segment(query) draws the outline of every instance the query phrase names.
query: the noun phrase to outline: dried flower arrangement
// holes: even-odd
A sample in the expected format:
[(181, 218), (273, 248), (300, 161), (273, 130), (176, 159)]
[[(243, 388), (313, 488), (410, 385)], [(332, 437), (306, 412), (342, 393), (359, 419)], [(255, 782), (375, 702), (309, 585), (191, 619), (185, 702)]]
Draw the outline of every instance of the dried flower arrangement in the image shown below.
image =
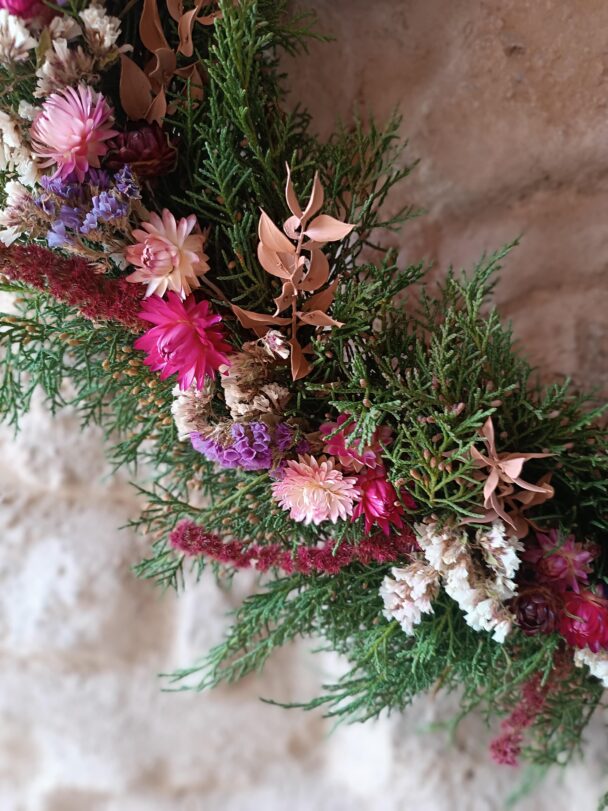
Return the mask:
[[(298, 49), (309, 35), (308, 18), (288, 19), (284, 0), (138, 0), (134, 2), (0, 0), (0, 268), (3, 290), (18, 294), (16, 313), (0, 315), (0, 344), (3, 348), (0, 413), (13, 424), (28, 406), (35, 386), (42, 386), (52, 408), (66, 403), (65, 378), (84, 421), (103, 424), (117, 465), (148, 463), (147, 507), (135, 526), (150, 538), (150, 552), (138, 574), (179, 588), (185, 567), (229, 574), (248, 567), (263, 573), (259, 591), (243, 603), (226, 638), (199, 665), (174, 675), (202, 689), (260, 668), (275, 647), (301, 635), (320, 634), (352, 663), (350, 671), (309, 705), (340, 717), (363, 719), (406, 706), (420, 691), (461, 687), (463, 712), (481, 705), (492, 715), (507, 715), (490, 750), (499, 763), (563, 761), (576, 750), (588, 719), (608, 685), (608, 594), (605, 577), (608, 500), (608, 450), (601, 408), (564, 384), (541, 389), (495, 312), (483, 313), (495, 272), (508, 249), (483, 259), (469, 276), (449, 276), (434, 298), (424, 292), (424, 265), (400, 268), (377, 234), (400, 227), (414, 213), (408, 205), (389, 218), (382, 213), (387, 194), (411, 169), (402, 161), (395, 120), (384, 129), (357, 123), (323, 143), (311, 135), (307, 114), (283, 112), (277, 52)], [(382, 259), (366, 263), (364, 251), (372, 243)], [(417, 309), (406, 295), (413, 287), (420, 293)]]

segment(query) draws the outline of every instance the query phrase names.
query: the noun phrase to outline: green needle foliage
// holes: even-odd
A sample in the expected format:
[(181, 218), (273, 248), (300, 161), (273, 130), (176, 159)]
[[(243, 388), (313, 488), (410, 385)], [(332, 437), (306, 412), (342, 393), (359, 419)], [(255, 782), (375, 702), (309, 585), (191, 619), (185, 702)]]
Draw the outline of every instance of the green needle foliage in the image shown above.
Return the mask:
[[(599, 573), (604, 577), (608, 523), (608, 447), (600, 409), (593, 398), (573, 392), (568, 382), (542, 388), (530, 366), (515, 351), (511, 334), (489, 304), (499, 266), (514, 244), (484, 258), (467, 275), (450, 271), (441, 287), (425, 288), (425, 263), (402, 268), (384, 244), (385, 232), (398, 229), (417, 212), (409, 203), (385, 215), (385, 202), (414, 167), (404, 158), (397, 117), (382, 128), (372, 121), (357, 121), (322, 142), (312, 133), (310, 117), (304, 110), (286, 110), (280, 54), (302, 51), (312, 33), (309, 16), (288, 16), (286, 0), (220, 0), (221, 18), (211, 27), (195, 26), (194, 49), (206, 68), (204, 102), (174, 91), (166, 128), (180, 145), (176, 171), (144, 188), (144, 201), (150, 209), (170, 208), (178, 217), (193, 213), (209, 229), (210, 277), (226, 298), (211, 297), (237, 346), (248, 339), (232, 316), (227, 301), (258, 312), (272, 312), (281, 284), (262, 269), (256, 255), (259, 208), (279, 223), (288, 215), (284, 202), (285, 164), (290, 164), (299, 199), (307, 199), (316, 170), (326, 191), (326, 212), (356, 225), (350, 242), (327, 245), (332, 279), (340, 279), (331, 315), (344, 326), (317, 334), (310, 328), (312, 374), (293, 384), (286, 371), (282, 383), (293, 391), (287, 414), (317, 425), (329, 414), (349, 414), (354, 445), (366, 445), (380, 425), (391, 426), (395, 441), (385, 450), (393, 481), (405, 484), (417, 503), (416, 518), (479, 515), (483, 484), (475, 477), (470, 452), (486, 419), (492, 416), (503, 451), (550, 453), (525, 467), (533, 482), (550, 468), (556, 496), (536, 509), (534, 518), (600, 545)], [(363, 720), (404, 708), (422, 691), (461, 689), (463, 713), (478, 707), (490, 720), (514, 707), (524, 684), (537, 673), (552, 688), (529, 742), (528, 757), (539, 765), (567, 760), (578, 748), (587, 719), (601, 700), (601, 685), (580, 669), (560, 680), (553, 666), (562, 644), (556, 635), (529, 637), (515, 631), (503, 646), (466, 625), (459, 607), (443, 593), (411, 638), (384, 618), (378, 589), (390, 565), (353, 563), (337, 574), (269, 576), (238, 610), (226, 638), (199, 663), (173, 675), (174, 687), (205, 689), (261, 669), (276, 648), (302, 636), (313, 636), (350, 661), (348, 672), (307, 705), (339, 718)], [(136, 571), (166, 587), (182, 587), (186, 559), (169, 544), (169, 534), (182, 519), (191, 518), (208, 531), (262, 545), (272, 542), (288, 549), (325, 542), (356, 545), (364, 533), (360, 522), (310, 528), (294, 522), (271, 500), (268, 475), (217, 469), (178, 437), (171, 414), (173, 381), (160, 381), (133, 348), (134, 334), (115, 321), (90, 321), (79, 310), (16, 281), (3, 281), (0, 290), (14, 295), (14, 311), (0, 315), (0, 416), (16, 427), (39, 387), (52, 411), (69, 405), (78, 411), (83, 427), (102, 425), (115, 467), (140, 468), (143, 513), (131, 526), (150, 537), (150, 552)], [(31, 61), (0, 92), (0, 108), (15, 110), (22, 99), (33, 100), (35, 63)], [(136, 57), (144, 53), (137, 28), (143, 2), (113, 3)], [(161, 21), (172, 47), (178, 42), (176, 26), (166, 13)], [(117, 68), (101, 79), (105, 92), (116, 95)], [(71, 0), (66, 12), (76, 16), (85, 3)], [(193, 563), (198, 575), (206, 568), (202, 556)], [(11, 175), (0, 175), (0, 190)]]

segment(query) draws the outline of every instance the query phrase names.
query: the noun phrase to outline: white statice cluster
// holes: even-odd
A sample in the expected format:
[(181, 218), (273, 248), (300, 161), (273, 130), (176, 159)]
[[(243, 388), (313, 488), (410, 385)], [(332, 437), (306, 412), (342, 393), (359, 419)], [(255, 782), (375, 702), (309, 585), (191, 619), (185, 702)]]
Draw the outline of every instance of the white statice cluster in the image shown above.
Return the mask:
[(184, 391), (179, 386), (175, 386), (172, 392), (173, 398), (171, 409), (173, 418), (178, 431), (178, 437), (181, 442), (189, 439), (191, 433), (201, 431), (208, 426), (208, 422), (210, 411), (210, 405), (214, 395), (215, 387), (215, 381), (207, 379), (202, 391), (193, 386)]
[(386, 576), (380, 588), (380, 594), (384, 603), (384, 616), (390, 620), (394, 619), (399, 622), (404, 632), (408, 635), (412, 635), (415, 627), (420, 623), (423, 613), (433, 613), (432, 604), (438, 593), (440, 582), (438, 573), (434, 568), (418, 561), (405, 568), (392, 567), (391, 576)]
[(592, 676), (600, 680), (604, 687), (608, 688), (608, 651), (599, 651), (595, 653), (588, 648), (575, 650), (574, 659), (575, 665), (579, 667), (587, 666)]
[[(393, 578), (385, 578), (380, 591), (385, 604), (385, 615), (399, 620), (405, 632), (411, 634), (415, 625), (420, 621), (422, 613), (428, 613), (426, 598), (436, 594), (440, 581), (449, 596), (457, 603), (464, 613), (465, 621), (475, 630), (492, 632), (494, 640), (503, 643), (512, 627), (514, 617), (506, 604), (518, 591), (514, 579), (520, 564), (518, 553), (523, 548), (520, 541), (508, 534), (505, 525), (497, 520), (489, 527), (478, 531), (473, 543), (465, 531), (448, 526), (440, 527), (434, 522), (420, 524), (415, 527), (418, 542), (427, 564), (421, 569), (420, 560), (405, 568), (393, 571)], [(420, 577), (424, 578), (427, 591), (422, 592)], [(415, 590), (410, 581), (415, 582), (419, 587)]]
[(25, 232), (26, 212), (31, 202), (31, 196), (27, 188), (17, 181), (8, 181), (5, 185), (4, 189), (6, 201), (5, 208), (0, 211), (0, 242), (8, 247), (14, 242)]
[[(55, 17), (51, 22), (48, 29), (50, 41), (42, 62), (36, 72), (38, 80), (35, 92), (35, 97), (44, 98), (52, 93), (82, 81), (93, 85), (98, 79), (98, 72), (117, 59), (120, 53), (131, 49), (130, 45), (117, 48), (116, 43), (121, 33), (120, 20), (108, 14), (101, 2), (94, 2), (79, 14), (82, 26), (66, 15)], [(86, 48), (74, 41), (81, 37), (85, 40)]]
[(29, 145), (22, 136), (23, 126), (6, 113), (0, 110), (0, 171), (15, 174), (20, 182), (27, 186), (33, 187), (36, 183), (40, 174), (40, 170), (34, 159)]
[(233, 419), (236, 420), (275, 413), (281, 414), (290, 396), (289, 390), (269, 378), (275, 365), (273, 356), (257, 342), (249, 342), (243, 345), (243, 351), (232, 355), (230, 366), (222, 369), (220, 379), (226, 404)]
[(119, 19), (108, 14), (101, 2), (94, 2), (79, 14), (83, 24), (84, 34), (92, 53), (99, 57), (105, 56), (114, 49), (121, 32), (121, 25)]
[(29, 52), (37, 47), (37, 41), (20, 18), (10, 13), (5, 9), (0, 9), (0, 64), (6, 67), (10, 67), (29, 58)]

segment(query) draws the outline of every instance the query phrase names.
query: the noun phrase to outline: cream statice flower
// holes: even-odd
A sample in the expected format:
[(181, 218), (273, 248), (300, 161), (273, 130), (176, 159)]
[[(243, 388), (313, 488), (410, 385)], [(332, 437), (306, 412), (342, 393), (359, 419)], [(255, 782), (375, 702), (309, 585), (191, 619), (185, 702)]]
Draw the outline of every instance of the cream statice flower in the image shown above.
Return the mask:
[(48, 31), (52, 41), (59, 40), (71, 40), (81, 36), (82, 32), (81, 28), (73, 17), (64, 14), (54, 16), (48, 27)]
[(20, 181), (26, 185), (33, 187), (37, 182), (40, 172), (28, 144), (24, 141), (20, 133), (20, 125), (5, 112), (0, 111), (0, 170), (16, 174)]
[(208, 258), (204, 251), (205, 236), (200, 233), (192, 233), (197, 224), (195, 214), (177, 221), (169, 209), (163, 209), (162, 218), (151, 212), (149, 222), (142, 223), (142, 229), (136, 229), (133, 233), (136, 243), (125, 248), (125, 256), (128, 262), (137, 268), (126, 280), (136, 283), (141, 282), (147, 284), (145, 298), (155, 294), (162, 297), (169, 289), (184, 298), (201, 285), (198, 278), (209, 271)]
[(210, 406), (215, 390), (215, 381), (207, 377), (201, 391), (195, 385), (183, 391), (179, 385), (175, 386), (172, 393), (174, 397), (171, 408), (173, 418), (178, 431), (178, 439), (183, 442), (189, 439), (191, 433), (203, 431), (208, 425), (208, 420), (210, 412)]
[(57, 91), (82, 81), (93, 84), (98, 78), (95, 72), (95, 60), (79, 46), (70, 48), (66, 39), (58, 38), (52, 42), (52, 46), (46, 51), (44, 61), (36, 72), (38, 80), (34, 94), (37, 98), (44, 98)]
[(275, 499), (284, 510), (289, 510), (291, 519), (308, 525), (312, 523), (316, 525), (328, 520), (335, 524), (340, 519), (344, 520), (352, 515), (354, 504), (360, 495), (356, 485), (356, 478), (344, 476), (342, 472), (336, 469), (334, 460), (322, 457), (318, 460), (308, 455), (302, 455), (297, 462), (292, 460), (287, 461), (282, 480), (272, 483), (272, 492)]
[(28, 190), (20, 183), (16, 181), (8, 181), (5, 185), (4, 190), (6, 198), (6, 204), (4, 209), (0, 211), (0, 242), (8, 247), (27, 230), (27, 211), (31, 203), (31, 196)]
[(577, 667), (587, 666), (592, 676), (600, 680), (604, 687), (608, 688), (608, 651), (601, 650), (596, 653), (592, 652), (589, 648), (575, 650), (574, 657), (574, 662)]
[(79, 16), (83, 23), (84, 33), (91, 50), (96, 56), (103, 56), (113, 49), (121, 33), (121, 25), (119, 19), (108, 14), (101, 3), (93, 2), (90, 6), (81, 12)]
[(6, 9), (0, 9), (0, 64), (9, 67), (19, 62), (27, 60), (29, 56), (29, 52), (37, 46), (37, 41), (31, 35), (23, 21), (18, 17), (9, 13)]
[(256, 341), (244, 343), (242, 351), (232, 355), (230, 367), (221, 370), (220, 382), (224, 391), (224, 399), (233, 419), (238, 420), (271, 413), (282, 414), (290, 396), (289, 390), (272, 380), (272, 376), (276, 369), (276, 360)]
[(490, 575), (485, 572), (481, 563), (473, 557), (474, 550), (465, 531), (446, 526), (441, 528), (434, 522), (415, 526), (418, 542), (427, 561), (441, 576), (445, 591), (459, 606), (464, 613), (466, 621), (473, 629), (491, 631), (495, 640), (502, 643), (512, 628), (513, 615), (504, 603), (516, 594), (516, 588), (512, 578), (520, 563), (512, 557), (516, 548), (512, 538), (508, 539), (503, 524), (484, 531), (484, 536), (477, 539)]
[(433, 567), (417, 561), (405, 568), (392, 567), (391, 576), (387, 575), (381, 584), (380, 593), (384, 603), (384, 616), (390, 620), (394, 619), (398, 621), (406, 634), (411, 636), (414, 632), (414, 627), (420, 623), (423, 613), (433, 613), (432, 603), (437, 596), (440, 582), (438, 573)]

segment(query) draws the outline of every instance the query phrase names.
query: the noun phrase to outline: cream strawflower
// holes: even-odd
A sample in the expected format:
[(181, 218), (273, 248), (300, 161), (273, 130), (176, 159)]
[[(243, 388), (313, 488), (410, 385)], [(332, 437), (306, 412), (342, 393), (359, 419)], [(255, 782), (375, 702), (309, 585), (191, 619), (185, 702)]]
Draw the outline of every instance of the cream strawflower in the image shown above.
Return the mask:
[(339, 519), (345, 519), (352, 515), (355, 501), (359, 498), (359, 492), (356, 486), (356, 478), (344, 476), (342, 472), (335, 468), (335, 460), (322, 457), (318, 460), (308, 455), (299, 456), (299, 461), (288, 460), (283, 479), (272, 484), (273, 496), (284, 510), (289, 510), (291, 519), (308, 525), (312, 523), (316, 525), (328, 520), (334, 523)]
[(132, 233), (137, 242), (125, 249), (125, 256), (128, 262), (137, 268), (126, 280), (135, 283), (140, 282), (148, 284), (145, 297), (155, 294), (163, 296), (168, 289), (185, 298), (200, 285), (197, 277), (206, 274), (209, 269), (208, 258), (204, 251), (205, 236), (200, 233), (191, 233), (196, 225), (196, 217), (192, 215), (177, 222), (171, 211), (164, 209), (162, 213), (162, 219), (155, 213), (150, 214), (150, 221), (142, 224), (143, 230), (137, 229)]
[(10, 13), (5, 9), (0, 9), (0, 64), (8, 67), (14, 64), (28, 59), (30, 50), (34, 49), (37, 45), (37, 41), (31, 35), (27, 27), (20, 18)]

